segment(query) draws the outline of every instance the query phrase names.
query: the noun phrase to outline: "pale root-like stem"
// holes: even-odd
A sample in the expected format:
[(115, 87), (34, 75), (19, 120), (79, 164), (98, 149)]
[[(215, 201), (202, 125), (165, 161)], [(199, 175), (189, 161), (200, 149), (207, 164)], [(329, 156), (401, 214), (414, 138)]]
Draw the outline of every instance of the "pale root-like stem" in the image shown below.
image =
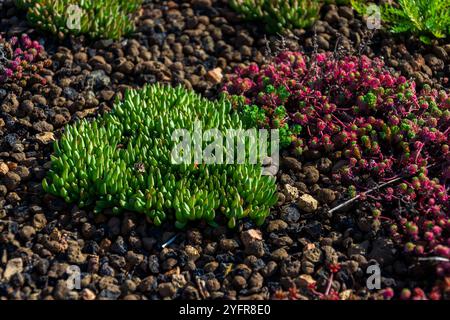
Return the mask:
[(329, 295), (331, 288), (334, 276), (334, 273), (331, 273), (330, 277), (329, 277), (326, 290), (324, 295), (327, 296)]
[[(361, 197), (361, 194), (359, 194), (354, 197), (329, 210), (329, 213), (332, 213), (353, 202)], [(364, 192), (364, 194), (368, 194), (379, 189), (384, 187), (397, 181), (403, 179), (403, 177), (397, 177), (397, 178), (390, 180), (384, 183), (373, 188), (368, 190), (369, 191)]]
[[(386, 186), (402, 179), (406, 178), (406, 176), (402, 176), (395, 178), (388, 181), (377, 186), (362, 193), (366, 195)], [(361, 197), (361, 193), (354, 197), (344, 202), (333, 208), (327, 212), (332, 213), (338, 210), (355, 201)], [(426, 167), (428, 169), (436, 165), (437, 164), (433, 164)]]
[(441, 262), (450, 262), (450, 260), (446, 258), (437, 256), (435, 257), (419, 257), (418, 260), (420, 261), (424, 261)]

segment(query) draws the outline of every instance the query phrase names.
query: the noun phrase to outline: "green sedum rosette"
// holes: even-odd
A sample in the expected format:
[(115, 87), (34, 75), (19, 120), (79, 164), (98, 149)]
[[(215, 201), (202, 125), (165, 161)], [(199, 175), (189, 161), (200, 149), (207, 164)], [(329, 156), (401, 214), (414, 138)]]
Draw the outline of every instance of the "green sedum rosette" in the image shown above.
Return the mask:
[[(112, 39), (116, 40), (129, 33), (133, 32), (135, 27), (134, 23), (135, 17), (144, 0), (15, 0), (17, 7), (27, 10), (27, 18), (31, 24), (43, 30), (56, 34), (60, 36), (64, 36), (70, 33), (75, 35), (84, 34), (94, 39)], [(79, 24), (77, 21), (77, 16), (79, 16)]]
[[(180, 127), (194, 133), (194, 123), (200, 120), (203, 131), (217, 127), (224, 135), (227, 128), (243, 129), (239, 116), (232, 109), (231, 103), (225, 99), (213, 102), (181, 87), (174, 88), (161, 85), (150, 85), (141, 90), (126, 91), (124, 101), (116, 103), (112, 111), (90, 122), (84, 119), (66, 128), (60, 140), (54, 143), (54, 152), (51, 169), (42, 183), (44, 191), (63, 198), (68, 203), (76, 203), (81, 207), (93, 207), (96, 214), (109, 207), (115, 215), (125, 210), (145, 213), (157, 226), (167, 219), (174, 219), (177, 227), (182, 228), (190, 221), (203, 219), (214, 226), (217, 215), (225, 215), (229, 227), (233, 228), (238, 220), (247, 217), (251, 218), (257, 225), (261, 225), (269, 214), (269, 209), (277, 202), (276, 185), (273, 177), (261, 176), (261, 164), (202, 164), (191, 163), (172, 164), (171, 152), (180, 141), (172, 141), (172, 133)], [(211, 141), (203, 141), (203, 150)], [(250, 146), (246, 143), (247, 153)]]

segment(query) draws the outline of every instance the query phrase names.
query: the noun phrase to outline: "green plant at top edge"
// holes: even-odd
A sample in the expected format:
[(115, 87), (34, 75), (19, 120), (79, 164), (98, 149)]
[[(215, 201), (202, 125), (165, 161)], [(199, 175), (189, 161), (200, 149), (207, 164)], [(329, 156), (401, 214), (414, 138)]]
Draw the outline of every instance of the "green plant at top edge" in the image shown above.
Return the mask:
[(142, 4), (143, 0), (98, 0), (94, 1), (84, 0), (15, 0), (17, 7), (27, 10), (27, 18), (31, 24), (44, 30), (58, 35), (59, 37), (63, 37), (69, 33), (77, 35), (84, 34), (94, 39), (119, 39), (123, 36), (133, 31), (135, 27), (134, 22), (137, 12)]
[(229, 3), (232, 8), (239, 13), (243, 14), (246, 19), (251, 20), (262, 20), (266, 25), (266, 29), (270, 32), (277, 32), (285, 29), (304, 28), (310, 27), (318, 19), (320, 10), (322, 5), (322, 1), (314, 0), (230, 0)]
[[(171, 151), (179, 147), (179, 141), (172, 139), (173, 130), (184, 128), (193, 133), (196, 125), (200, 122), (203, 131), (216, 128), (225, 134), (227, 129), (243, 129), (242, 123), (228, 100), (210, 101), (181, 87), (174, 88), (160, 85), (150, 85), (141, 90), (126, 91), (124, 101), (116, 103), (112, 111), (90, 122), (83, 120), (66, 127), (61, 139), (54, 143), (51, 168), (42, 183), (44, 191), (63, 198), (66, 202), (76, 203), (81, 207), (93, 207), (96, 213), (108, 208), (116, 215), (125, 210), (145, 213), (157, 226), (168, 218), (176, 220), (175, 225), (181, 229), (189, 221), (203, 219), (214, 226), (217, 215), (225, 215), (229, 227), (234, 227), (238, 219), (249, 217), (260, 226), (269, 214), (269, 208), (278, 201), (273, 177), (262, 175), (261, 165), (245, 162), (241, 164), (219, 164), (189, 161), (178, 164), (173, 164)], [(181, 155), (189, 154), (197, 145), (181, 147)], [(247, 155), (251, 144), (243, 137)], [(202, 141), (203, 151), (211, 142)]]
[[(398, 4), (393, 4), (385, 3), (379, 7), (382, 21), (388, 25), (390, 31), (394, 33), (410, 33), (416, 35), (423, 43), (430, 44), (433, 38), (446, 38), (450, 33), (450, 1), (446, 0), (398, 0)], [(364, 15), (368, 14), (368, 10), (371, 6), (366, 1), (358, 0), (351, 1), (353, 7), (359, 14)]]

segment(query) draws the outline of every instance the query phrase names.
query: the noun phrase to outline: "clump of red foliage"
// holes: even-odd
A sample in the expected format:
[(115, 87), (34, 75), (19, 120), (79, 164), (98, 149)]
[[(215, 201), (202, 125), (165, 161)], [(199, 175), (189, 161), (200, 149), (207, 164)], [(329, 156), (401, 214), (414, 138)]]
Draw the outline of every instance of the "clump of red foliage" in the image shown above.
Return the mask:
[(45, 84), (45, 79), (38, 75), (39, 71), (44, 67), (48, 67), (51, 62), (48, 60), (41, 59), (41, 53), (45, 50), (39, 42), (31, 40), (28, 35), (24, 34), (20, 38), (16, 37), (12, 37), (8, 40), (4, 38), (0, 35), (0, 83), (14, 82), (22, 85), (23, 86), (27, 84), (30, 79)]
[[(365, 57), (347, 56), (337, 61), (332, 53), (313, 54), (310, 58), (298, 52), (282, 52), (269, 64), (260, 68), (254, 64), (246, 67), (237, 69), (223, 88), (224, 93), (232, 99), (250, 124), (268, 128), (280, 128), (281, 144), (293, 148), (299, 155), (312, 151), (326, 154), (345, 164), (334, 176), (334, 180), (349, 187), (350, 196), (360, 195), (362, 200), (371, 201), (373, 219), (383, 219), (392, 238), (404, 248), (405, 253), (423, 257), (438, 257), (437, 275), (439, 279), (429, 294), (438, 299), (438, 292), (447, 292), (450, 273), (450, 251), (450, 232), (448, 182), (450, 178), (450, 94), (443, 90), (439, 91), (426, 86), (420, 92), (416, 91), (415, 83), (400, 76), (396, 76), (384, 67), (383, 60)], [(377, 193), (365, 196), (364, 191), (369, 190), (368, 180), (380, 184), (395, 180)], [(420, 297), (419, 290), (410, 297)], [(367, 179), (360, 179), (363, 174)]]

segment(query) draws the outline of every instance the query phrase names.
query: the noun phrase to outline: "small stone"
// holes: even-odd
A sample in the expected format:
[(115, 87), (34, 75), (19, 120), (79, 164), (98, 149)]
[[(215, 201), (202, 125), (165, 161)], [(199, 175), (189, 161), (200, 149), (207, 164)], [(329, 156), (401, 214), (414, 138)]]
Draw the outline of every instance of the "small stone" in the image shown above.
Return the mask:
[(94, 87), (93, 88), (97, 89), (105, 87), (109, 85), (111, 81), (109, 76), (107, 76), (104, 70), (93, 70), (86, 78), (86, 82), (90, 87), (90, 88)]
[(325, 258), (324, 260), (326, 265), (334, 264), (338, 262), (338, 257), (339, 257), (334, 248), (330, 246), (322, 246), (322, 250), (324, 254)]
[(178, 261), (176, 259), (172, 258), (169, 258), (163, 262), (162, 265), (163, 270), (165, 270), (167, 271), (172, 269), (177, 265)]
[(315, 283), (315, 281), (310, 274), (301, 274), (296, 280), (295, 278), (295, 282), (298, 288), (307, 288)]
[(110, 101), (113, 97), (115, 93), (114, 91), (110, 90), (103, 90), (100, 92), (100, 96), (102, 100), (106, 101)]
[(289, 246), (291, 246), (292, 245), (294, 241), (288, 236), (280, 236), (282, 237), (274, 238), (272, 241), (273, 244), (278, 247)]
[(308, 194), (303, 194), (298, 200), (298, 205), (301, 210), (308, 213), (311, 213), (316, 211), (318, 206), (318, 202), (315, 198)]
[(288, 225), (285, 221), (278, 219), (279, 220), (274, 220), (270, 221), (267, 227), (267, 232), (278, 232), (283, 230), (287, 228), (288, 226)]
[(413, 68), (408, 62), (404, 61), (403, 60), (400, 64), (400, 69), (404, 75), (408, 76), (410, 75), (414, 72)]
[(121, 293), (121, 291), (118, 285), (111, 284), (101, 291), (99, 295), (99, 299), (104, 300), (116, 300), (120, 297)]
[(373, 242), (372, 247), (373, 248), (369, 254), (368, 257), (377, 261), (381, 265), (387, 265), (391, 264), (394, 260), (396, 251), (393, 244), (392, 240), (385, 238), (378, 238)]
[(36, 269), (40, 275), (44, 275), (47, 274), (48, 270), (48, 269), (50, 265), (49, 261), (46, 259), (40, 259), (36, 266)]
[(359, 266), (358, 262), (353, 260), (347, 260), (346, 262), (341, 265), (346, 268), (350, 273), (354, 273), (358, 271)]
[(324, 18), (324, 20), (330, 24), (331, 24), (335, 23), (339, 21), (339, 17), (338, 13), (334, 10), (329, 10), (326, 14)]
[(21, 238), (26, 241), (28, 241), (32, 238), (33, 238), (36, 232), (34, 228), (31, 226), (24, 226), (20, 231), (19, 233)]
[(322, 188), (324, 189), (319, 189), (317, 192), (317, 196), (320, 202), (328, 204), (332, 203), (336, 198), (335, 192), (332, 190), (328, 188)]
[(148, 259), (148, 264), (150, 272), (155, 273), (155, 274), (159, 273), (159, 269), (160, 265), (159, 264), (159, 260), (157, 256), (155, 255), (150, 255)]
[(61, 280), (58, 280), (53, 291), (53, 295), (55, 299), (59, 300), (63, 300), (68, 299), (69, 289), (67, 286), (68, 282), (65, 281), (67, 280)]
[[(433, 73), (432, 69), (425, 64), (423, 66), (422, 64), (422, 68), (421, 66), (423, 72), (430, 77), (432, 77)], [(415, 75), (417, 74), (421, 74), (418, 72), (416, 72)]]
[(283, 172), (279, 178), (279, 182), (280, 180), (281, 184), (287, 184), (294, 185), (295, 183), (291, 176), (287, 174), (284, 173)]
[(314, 273), (314, 264), (312, 262), (308, 261), (303, 261), (302, 264), (302, 271), (307, 274), (309, 275)]
[(320, 158), (319, 162), (317, 165), (318, 168), (320, 172), (326, 173), (330, 172), (333, 167), (333, 163), (330, 159), (326, 158)]
[(20, 176), (21, 180), (26, 180), (30, 175), (29, 169), (27, 167), (23, 166), (17, 166), (14, 170), (14, 172)]
[(246, 46), (250, 46), (250, 48), (253, 44), (254, 40), (247, 32), (243, 31), (239, 31), (239, 32), (236, 39), (236, 46), (239, 47)]
[(294, 172), (300, 172), (302, 168), (302, 166), (300, 162), (296, 159), (292, 157), (283, 157), (281, 161), (281, 166)]
[(303, 168), (303, 172), (305, 175), (305, 182), (311, 185), (317, 183), (319, 180), (320, 175), (318, 170), (313, 166), (307, 166)]
[(248, 282), (249, 289), (250, 288), (254, 290), (259, 290), (263, 287), (264, 283), (264, 279), (262, 275), (258, 272), (254, 272), (256, 273), (253, 273)]
[(362, 231), (366, 233), (371, 231), (371, 221), (368, 219), (364, 217), (361, 217), (357, 222), (358, 228)]
[(145, 278), (138, 284), (137, 290), (144, 293), (148, 293), (153, 291), (155, 290), (157, 286), (157, 282), (156, 278), (152, 276), (149, 276)]
[(319, 262), (322, 258), (322, 252), (319, 248), (315, 247), (315, 248), (308, 249), (303, 252), (303, 259), (305, 259), (315, 264)]
[(43, 132), (35, 135), (35, 139), (43, 144), (47, 144), (53, 141), (55, 141), (55, 138), (53, 132)]
[(176, 290), (173, 284), (171, 283), (162, 283), (158, 285), (158, 291), (159, 295), (163, 298), (172, 297), (175, 295), (176, 291)]
[(262, 240), (262, 236), (261, 231), (253, 229), (251, 229), (241, 233), (241, 239), (243, 243), (245, 248), (245, 252), (250, 255), (253, 255), (259, 258), (263, 256), (265, 252), (264, 247), (264, 243)]
[(194, 247), (190, 245), (186, 245), (185, 250), (186, 253), (188, 257), (191, 261), (196, 261), (200, 256), (200, 255), (197, 249)]
[(212, 292), (220, 290), (221, 286), (220, 282), (215, 278), (211, 278), (213, 279), (208, 279), (206, 282), (206, 286), (209, 291)]
[(349, 7), (345, 6), (339, 6), (338, 11), (339, 15), (349, 20), (353, 19), (353, 9)]
[(327, 39), (322, 35), (318, 35), (317, 37), (317, 41), (318, 47), (324, 50), (328, 50), (330, 47), (330, 45)]
[(222, 249), (226, 251), (234, 251), (237, 247), (238, 249), (239, 245), (236, 240), (232, 239), (221, 239), (219, 244)]
[(134, 68), (134, 64), (131, 61), (127, 60), (118, 65), (117, 70), (122, 73), (125, 74), (131, 74)]
[(7, 164), (3, 162), (0, 162), (0, 174), (1, 176), (5, 175), (9, 172), (9, 168)]
[(245, 286), (246, 288), (247, 283), (246, 279), (242, 276), (237, 275), (237, 276), (234, 277), (232, 282), (234, 287), (239, 290), (244, 288)]
[(72, 244), (74, 245), (69, 245), (67, 252), (67, 256), (68, 260), (69, 263), (79, 265), (83, 264), (86, 260), (86, 255), (81, 252), (81, 248), (77, 245), (79, 244)]
[(210, 262), (207, 262), (209, 263), (205, 264), (204, 268), (205, 272), (211, 273), (215, 271), (215, 269), (216, 271), (219, 265), (218, 262), (214, 261)]
[(121, 234), (124, 235), (126, 235), (130, 233), (135, 227), (136, 226), (134, 221), (128, 217), (125, 217), (122, 222), (121, 230)]
[(91, 290), (87, 288), (84, 288), (82, 291), (81, 296), (83, 300), (95, 300), (96, 296), (94, 292)]
[(88, 55), (84, 52), (78, 52), (74, 54), (74, 60), (81, 63), (86, 63), (88, 60)]
[(243, 276), (246, 279), (248, 279), (252, 273), (252, 270), (248, 265), (244, 264), (239, 264), (235, 266), (234, 270), (234, 274), (237, 275)]
[(3, 276), (7, 282), (10, 278), (14, 275), (23, 271), (23, 262), (21, 258), (15, 258), (8, 261), (4, 272), (3, 275)]
[(350, 258), (351, 257), (355, 255), (366, 255), (367, 251), (367, 247), (362, 245), (363, 244), (352, 244), (347, 250), (347, 254)]
[(97, 273), (99, 270), (99, 257), (95, 255), (90, 255), (88, 259), (88, 269), (87, 267), (88, 272), (93, 273)]
[(54, 126), (45, 121), (39, 121), (33, 124), (33, 129), (40, 133), (45, 132), (50, 132), (54, 130)]
[(20, 105), (20, 109), (26, 114), (31, 114), (33, 111), (34, 105), (32, 101), (30, 100), (24, 100)]
[(294, 261), (286, 261), (281, 264), (280, 272), (282, 276), (291, 277), (295, 277), (299, 275), (301, 268), (301, 262), (296, 260)]
[(202, 243), (202, 235), (200, 231), (198, 230), (193, 229), (188, 231), (186, 236), (190, 244), (195, 245), (201, 245)]
[(181, 298), (184, 300), (200, 300), (200, 296), (199, 292), (194, 286), (190, 285), (189, 285), (183, 290)]
[(17, 205), (21, 200), (20, 196), (15, 192), (10, 192), (6, 197), (7, 202), (13, 205)]
[(129, 266), (133, 267), (136, 266), (140, 265), (144, 260), (144, 255), (142, 254), (138, 254), (132, 251), (128, 251), (126, 256), (126, 260)]
[(216, 68), (207, 72), (206, 77), (206, 79), (214, 84), (217, 84), (221, 82), (223, 77), (222, 70), (221, 68)]
[(444, 67), (444, 62), (433, 54), (429, 54), (425, 56), (425, 58), (426, 64), (434, 70), (442, 70)]
[(82, 234), (85, 239), (89, 239), (93, 237), (96, 231), (96, 230), (95, 226), (89, 223), (85, 223), (82, 225), (81, 232)]
[(261, 270), (262, 275), (267, 278), (273, 276), (277, 270), (278, 266), (276, 262), (274, 261), (269, 261), (265, 267)]
[(283, 193), (279, 192), (278, 191), (277, 196), (278, 200), (276, 205), (279, 207), (283, 205), (284, 204), (286, 200), (286, 196)]
[(122, 292), (125, 294), (132, 292), (134, 292), (136, 289), (136, 285), (132, 280), (128, 279), (124, 282), (122, 283), (121, 288)]
[(299, 196), (299, 191), (296, 187), (292, 186), (289, 184), (285, 184), (284, 187), (284, 191), (283, 189), (284, 194), (286, 197), (286, 201), (291, 201), (296, 200)]
[(283, 207), (281, 213), (281, 218), (285, 221), (293, 223), (297, 222), (300, 218), (300, 214), (299, 210), (294, 206), (296, 205), (290, 205)]
[(21, 180), (19, 175), (13, 172), (9, 171), (10, 172), (7, 172), (3, 179), (3, 183), (6, 187), (7, 189), (11, 191), (17, 188), (17, 186), (19, 186)]
[(210, 0), (193, 0), (191, 1), (192, 7), (197, 8), (202, 8), (200, 7), (208, 8), (212, 6), (212, 1)]
[(243, 232), (242, 231), (241, 237), (242, 243), (243, 241), (244, 246), (248, 246), (251, 242), (256, 241), (261, 241), (263, 240), (261, 230), (251, 229)]
[(290, 256), (284, 248), (280, 248), (272, 252), (271, 257), (276, 261), (281, 261), (286, 259)]
[(446, 60), (448, 59), (448, 55), (446, 51), (443, 47), (438, 46), (434, 46), (433, 48), (433, 52), (437, 55), (436, 56), (445, 61)]
[(106, 64), (106, 62), (104, 58), (104, 57), (98, 55), (96, 56), (95, 56), (89, 60), (89, 64), (93, 65), (93, 66), (97, 64)]
[(111, 251), (120, 255), (124, 255), (127, 251), (126, 245), (124, 239), (120, 235), (112, 245), (111, 247)]
[(35, 214), (33, 218), (33, 222), (32, 223), (35, 229), (40, 230), (44, 228), (46, 226), (47, 222), (45, 215), (41, 213), (37, 213), (39, 214)]
[[(0, 197), (4, 197), (8, 192), (7, 187), (2, 184), (0, 184)], [(0, 218), (4, 218), (6, 216), (6, 212), (2, 214), (0, 210)]]

